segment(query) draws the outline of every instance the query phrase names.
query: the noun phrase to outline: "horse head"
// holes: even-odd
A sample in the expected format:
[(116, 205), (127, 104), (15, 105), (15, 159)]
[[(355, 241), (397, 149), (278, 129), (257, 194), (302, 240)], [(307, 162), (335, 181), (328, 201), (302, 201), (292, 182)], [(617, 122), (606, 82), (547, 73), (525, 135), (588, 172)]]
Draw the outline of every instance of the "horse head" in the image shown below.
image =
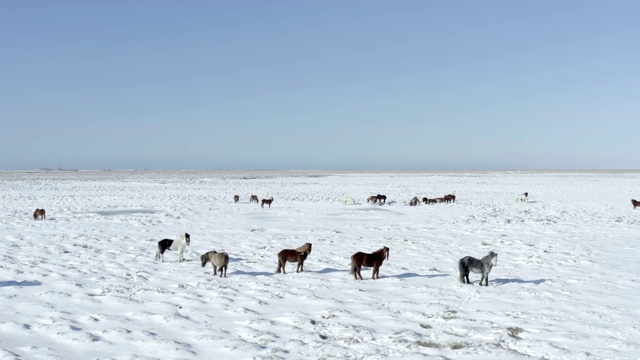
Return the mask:
[(186, 245), (190, 245), (190, 234), (186, 233), (185, 233), (184, 237), (186, 242)]

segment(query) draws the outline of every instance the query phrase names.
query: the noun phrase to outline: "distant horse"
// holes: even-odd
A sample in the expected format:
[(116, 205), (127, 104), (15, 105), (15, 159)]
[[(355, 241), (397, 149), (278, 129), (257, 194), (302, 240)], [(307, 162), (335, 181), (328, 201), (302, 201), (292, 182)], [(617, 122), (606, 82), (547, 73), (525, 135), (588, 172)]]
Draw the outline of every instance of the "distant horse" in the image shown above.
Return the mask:
[(417, 197), (413, 197), (410, 201), (409, 205), (411, 206), (415, 206), (419, 204), (420, 202), (419, 198)]
[[(637, 208), (635, 207), (640, 207), (640, 201), (634, 200), (636, 199), (631, 199), (631, 202), (633, 206), (634, 211)], [(44, 210), (42, 210), (43, 212), (44, 214)]]
[(361, 270), (362, 266), (369, 267), (373, 267), (372, 279), (379, 279), (379, 269), (382, 264), (384, 260), (389, 258), (389, 248), (385, 246), (384, 247), (372, 253), (368, 253), (358, 252), (352, 255), (351, 258), (350, 273), (354, 275), (354, 279), (359, 280), (357, 279), (363, 280), (361, 274)]
[(433, 198), (429, 199), (427, 199), (428, 204), (436, 204), (438, 202), (437, 199)]
[(177, 240), (168, 239), (164, 239), (158, 242), (158, 250), (155, 257), (156, 261), (160, 259), (164, 263), (163, 255), (166, 250), (177, 250), (179, 257), (178, 261), (181, 262), (185, 261), (183, 253), (186, 247), (190, 245), (190, 235), (187, 233), (179, 236)]
[(202, 267), (205, 267), (206, 263), (210, 261), (213, 267), (214, 275), (217, 275), (217, 270), (220, 269), (220, 277), (226, 276), (229, 260), (229, 255), (225, 252), (210, 251), (200, 256)]
[(375, 204), (377, 202), (377, 198), (376, 195), (373, 195), (367, 198), (367, 203), (371, 202), (371, 203)]
[(355, 205), (356, 203), (354, 199), (350, 197), (345, 197), (343, 201), (344, 204), (347, 205)]
[(33, 215), (34, 220), (39, 220), (37, 219), (46, 220), (46, 214), (44, 209), (36, 209)]
[(271, 199), (262, 199), (261, 203), (261, 207), (264, 207), (265, 204), (269, 204), (268, 205), (270, 209), (270, 206), (273, 201), (273, 197), (269, 198)]
[(239, 195), (234, 195), (233, 200), (234, 198), (234, 203), (238, 203), (240, 199)]
[(427, 197), (423, 197), (422, 200), (423, 203), (426, 204), (427, 204), (429, 199)]
[(386, 203), (386, 199), (387, 199), (386, 195), (377, 194), (376, 197), (378, 203), (384, 204)]
[(256, 202), (254, 203), (259, 203), (259, 200), (257, 195), (251, 195), (250, 198), (250, 203)]
[(451, 202), (455, 203), (455, 199), (456, 199), (455, 195), (451, 194), (448, 194), (443, 197), (445, 203), (451, 203)]
[(480, 285), (481, 287), (484, 279), (485, 286), (488, 286), (488, 276), (493, 266), (497, 266), (498, 254), (490, 251), (488, 255), (479, 260), (470, 256), (466, 256), (459, 260), (458, 264), (460, 276), (459, 277), (460, 282), (466, 284), (471, 284), (469, 277), (470, 271), (476, 273), (481, 273)]
[(521, 194), (516, 197), (516, 202), (528, 202), (528, 192), (524, 192), (526, 193)]
[(296, 272), (303, 272), (303, 266), (304, 262), (308, 256), (311, 252), (312, 248), (312, 243), (306, 243), (300, 247), (296, 249), (285, 249), (281, 250), (278, 254), (278, 264), (277, 268), (276, 273), (281, 273), (286, 274), (285, 267), (287, 262), (297, 262)]

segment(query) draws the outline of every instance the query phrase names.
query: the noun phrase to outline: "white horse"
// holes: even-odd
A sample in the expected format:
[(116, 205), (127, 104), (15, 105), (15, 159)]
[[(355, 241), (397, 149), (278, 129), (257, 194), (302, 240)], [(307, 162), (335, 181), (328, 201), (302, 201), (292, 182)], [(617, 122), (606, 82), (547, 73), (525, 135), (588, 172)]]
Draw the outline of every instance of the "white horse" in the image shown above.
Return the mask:
[(178, 261), (181, 262), (185, 261), (183, 253), (186, 247), (190, 245), (190, 234), (186, 233), (178, 236), (178, 240), (164, 239), (158, 242), (158, 249), (156, 253), (155, 260), (161, 260), (161, 262), (164, 262), (163, 255), (166, 250), (177, 250), (179, 258)]
[(524, 192), (526, 193), (521, 194), (516, 197), (516, 202), (528, 202), (528, 192)]
[(354, 205), (356, 204), (355, 200), (351, 197), (345, 197), (343, 201), (344, 205)]

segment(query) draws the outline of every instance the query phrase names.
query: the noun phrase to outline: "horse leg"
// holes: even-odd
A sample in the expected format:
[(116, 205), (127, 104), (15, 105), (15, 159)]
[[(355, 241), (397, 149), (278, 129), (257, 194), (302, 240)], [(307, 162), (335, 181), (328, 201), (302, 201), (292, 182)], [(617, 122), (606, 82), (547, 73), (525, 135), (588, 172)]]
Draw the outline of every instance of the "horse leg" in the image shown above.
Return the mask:
[(357, 275), (360, 280), (363, 280), (361, 273), (361, 265), (358, 265), (357, 268)]
[(377, 277), (377, 275), (379, 271), (379, 266), (376, 264), (375, 263), (373, 269), (372, 274), (372, 278), (374, 281)]
[(218, 267), (214, 264), (213, 263), (214, 275), (214, 276), (218, 274), (217, 273)]
[(227, 275), (227, 269), (228, 265), (224, 265), (224, 276), (226, 279)]
[(278, 263), (276, 273), (281, 273), (282, 265), (280, 259), (278, 259)]

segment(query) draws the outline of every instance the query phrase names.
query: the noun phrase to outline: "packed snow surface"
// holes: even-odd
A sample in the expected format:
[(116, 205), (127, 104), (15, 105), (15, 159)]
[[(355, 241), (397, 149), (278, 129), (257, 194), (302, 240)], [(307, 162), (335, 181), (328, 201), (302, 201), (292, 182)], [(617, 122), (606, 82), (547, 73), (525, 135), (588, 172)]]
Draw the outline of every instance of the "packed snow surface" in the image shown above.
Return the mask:
[[(0, 172), (0, 359), (388, 359), (489, 359), (637, 359), (640, 353), (640, 231), (640, 209), (634, 211), (630, 199), (640, 199), (640, 171), (535, 172), (519, 171), (379, 172), (279, 171), (33, 171), (29, 172)], [(466, 255), (481, 258), (491, 250), (500, 256), (489, 276), (489, 287), (478, 286), (480, 274), (471, 273), (472, 286), (458, 282), (458, 260)], [(385, 246), (390, 247), (390, 257), (382, 264), (379, 280), (371, 280), (371, 268), (362, 269), (363, 281), (356, 281), (349, 272), (351, 254), (360, 251), (370, 253)], [(287, 264), (287, 274), (276, 274), (277, 252), (309, 242), (314, 245), (301, 273), (295, 273), (296, 263)], [(175, 251), (166, 251), (163, 263), (154, 260), (159, 239), (176, 239), (187, 231), (192, 238), (181, 263)], [(227, 279), (214, 276), (210, 263), (201, 268), (200, 255), (210, 250), (225, 251), (231, 256)], [(455, 193), (456, 203), (409, 206), (411, 197), (435, 198)], [(270, 207), (248, 202), (251, 194), (275, 199)], [(368, 196), (386, 194), (386, 205), (367, 204)], [(45, 208), (47, 220), (33, 220), (34, 209)], [(516, 202), (517, 195), (528, 191), (528, 202)], [(344, 205), (347, 197), (355, 199), (355, 205)]]

